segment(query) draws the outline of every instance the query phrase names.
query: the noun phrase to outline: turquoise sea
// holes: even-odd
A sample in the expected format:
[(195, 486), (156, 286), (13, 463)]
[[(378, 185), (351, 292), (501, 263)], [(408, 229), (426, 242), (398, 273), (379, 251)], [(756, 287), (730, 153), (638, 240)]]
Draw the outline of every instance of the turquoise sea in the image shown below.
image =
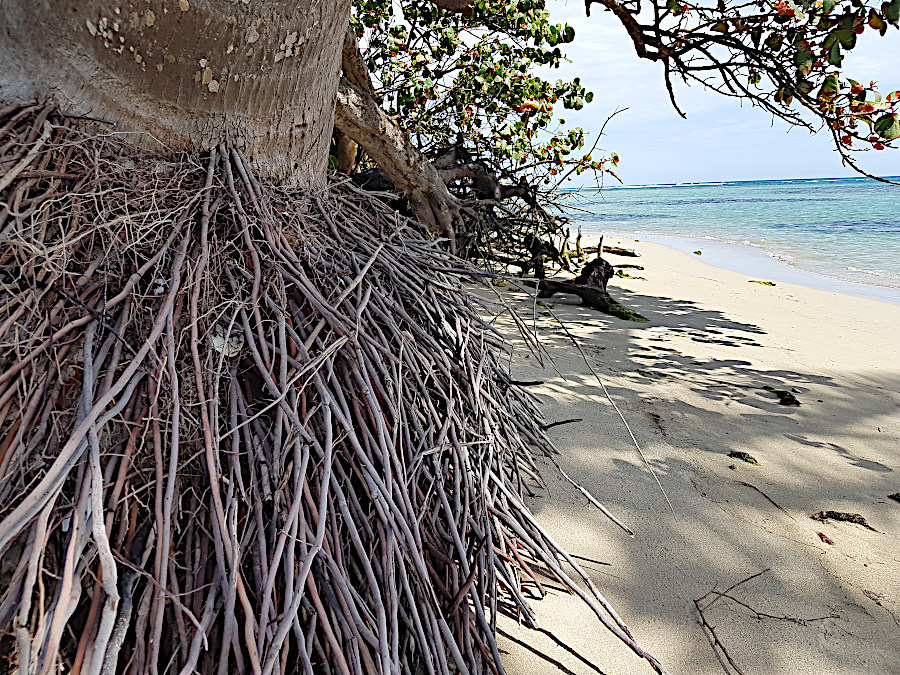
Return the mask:
[(750, 274), (900, 303), (900, 187), (861, 177), (832, 179), (809, 179), (615, 187), (571, 192), (569, 213), (576, 228), (579, 223), (584, 232), (614, 235), (620, 234), (667, 244), (686, 251), (702, 250), (705, 261)]

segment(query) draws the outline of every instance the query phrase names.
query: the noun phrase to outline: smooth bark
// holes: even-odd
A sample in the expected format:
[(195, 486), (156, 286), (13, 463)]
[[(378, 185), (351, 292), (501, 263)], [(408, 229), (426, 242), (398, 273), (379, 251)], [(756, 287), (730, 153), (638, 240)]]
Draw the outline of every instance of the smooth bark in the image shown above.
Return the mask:
[(116, 132), (134, 133), (135, 143), (154, 151), (206, 150), (223, 141), (241, 149), (262, 176), (305, 186), (324, 184), (343, 40), (349, 19), (350, 0), (319, 2), (310, 0), (81, 0), (3, 0), (0, 7), (0, 98), (11, 100), (54, 99), (64, 112), (113, 122)]

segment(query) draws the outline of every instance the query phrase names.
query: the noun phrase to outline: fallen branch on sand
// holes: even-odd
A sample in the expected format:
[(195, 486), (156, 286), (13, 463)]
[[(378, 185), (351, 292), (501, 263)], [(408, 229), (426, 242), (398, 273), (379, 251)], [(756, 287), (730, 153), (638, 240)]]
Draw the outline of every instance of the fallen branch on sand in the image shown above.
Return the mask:
[(584, 305), (625, 320), (643, 323), (647, 323), (647, 319), (636, 312), (616, 302), (609, 294), (607, 290), (607, 283), (614, 274), (614, 269), (609, 263), (601, 258), (597, 258), (584, 266), (578, 276), (570, 281), (560, 281), (552, 279), (541, 279), (538, 286), (539, 290), (537, 297), (545, 299), (550, 298), (557, 293), (566, 293), (578, 295)]
[[(770, 571), (769, 567), (734, 584), (723, 592), (719, 592), (714, 588), (699, 598), (693, 601), (697, 609), (702, 627), (708, 632), (713, 642), (713, 649), (718, 648), (729, 664), (739, 675), (745, 675), (732, 658), (721, 639), (708, 619), (706, 613), (715, 603), (724, 598), (752, 612), (755, 619), (760, 620), (766, 619), (791, 622), (800, 625), (837, 618), (838, 614), (830, 614), (826, 616), (811, 618), (803, 618), (784, 615), (776, 615), (758, 611), (747, 603), (733, 596), (732, 591), (752, 580)], [(703, 606), (703, 602), (712, 596), (711, 600)]]

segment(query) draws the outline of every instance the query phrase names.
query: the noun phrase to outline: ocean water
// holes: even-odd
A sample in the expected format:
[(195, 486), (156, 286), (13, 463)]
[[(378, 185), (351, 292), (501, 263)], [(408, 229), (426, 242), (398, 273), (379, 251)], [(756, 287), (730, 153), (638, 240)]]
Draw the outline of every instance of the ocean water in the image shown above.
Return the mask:
[[(718, 264), (745, 272), (758, 268), (763, 256), (806, 273), (805, 284), (853, 293), (855, 284), (865, 284), (870, 291), (857, 294), (900, 301), (900, 187), (856, 176), (852, 178), (732, 182), (605, 188), (602, 192), (583, 190), (571, 192), (569, 213), (576, 227), (580, 224), (584, 232), (627, 235), (667, 243), (685, 251), (704, 243), (717, 253)], [(835, 288), (831, 281), (845, 282), (846, 288)], [(780, 266), (769, 264), (763, 271), (771, 272)], [(783, 280), (805, 283), (795, 277)]]

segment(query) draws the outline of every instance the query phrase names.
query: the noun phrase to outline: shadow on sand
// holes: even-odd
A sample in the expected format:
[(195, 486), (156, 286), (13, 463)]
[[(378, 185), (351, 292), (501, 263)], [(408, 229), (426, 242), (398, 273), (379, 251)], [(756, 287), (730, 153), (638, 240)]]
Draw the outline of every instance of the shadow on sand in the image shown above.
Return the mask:
[[(757, 572), (769, 571), (733, 592), (744, 605), (723, 598), (706, 615), (734, 659), (749, 674), (784, 675), (799, 673), (896, 674), (900, 644), (900, 600), (897, 581), (900, 507), (885, 497), (899, 489), (897, 433), (887, 433), (878, 424), (900, 414), (900, 367), (882, 374), (806, 372), (802, 369), (756, 366), (751, 355), (773, 347), (764, 330), (693, 302), (616, 290), (617, 299), (650, 319), (650, 324), (632, 324), (579, 307), (578, 298), (557, 295), (550, 311), (536, 306), (536, 327), (550, 357), (572, 359), (572, 340), (553, 316), (578, 335), (582, 354), (622, 411), (667, 494), (676, 517), (628, 437), (621, 420), (606, 401), (590, 368), (567, 360), (564, 379), (549, 368), (539, 369), (534, 357), (514, 361), (515, 375), (545, 381), (535, 392), (543, 401), (548, 422), (579, 417), (582, 423), (557, 427), (548, 432), (565, 450), (558, 459), (564, 469), (637, 532), (630, 541), (546, 465), (547, 489), (531, 503), (541, 522), (571, 552), (609, 565), (586, 565), (594, 581), (631, 626), (638, 640), (679, 673), (731, 673), (699, 623), (694, 601), (715, 587), (722, 590)], [(618, 648), (595, 631), (583, 633), (591, 618), (573, 599), (545, 601), (557, 636), (609, 674), (643, 672), (636, 661), (609, 661)], [(862, 513), (879, 533), (851, 525), (819, 524), (808, 517), (823, 508)], [(541, 635), (526, 630), (516, 636), (544, 649), (576, 673), (595, 672)], [(785, 406), (764, 386), (794, 392), (802, 406)], [(727, 457), (730, 451), (748, 451), (761, 462), (757, 467)], [(778, 345), (778, 363), (791, 362), (791, 345)], [(530, 317), (532, 301), (518, 297), (517, 310)], [(532, 672), (534, 661), (524, 661), (514, 673)], [(816, 534), (824, 529), (837, 546), (828, 546)], [(510, 663), (517, 664), (522, 652), (514, 650)]]

